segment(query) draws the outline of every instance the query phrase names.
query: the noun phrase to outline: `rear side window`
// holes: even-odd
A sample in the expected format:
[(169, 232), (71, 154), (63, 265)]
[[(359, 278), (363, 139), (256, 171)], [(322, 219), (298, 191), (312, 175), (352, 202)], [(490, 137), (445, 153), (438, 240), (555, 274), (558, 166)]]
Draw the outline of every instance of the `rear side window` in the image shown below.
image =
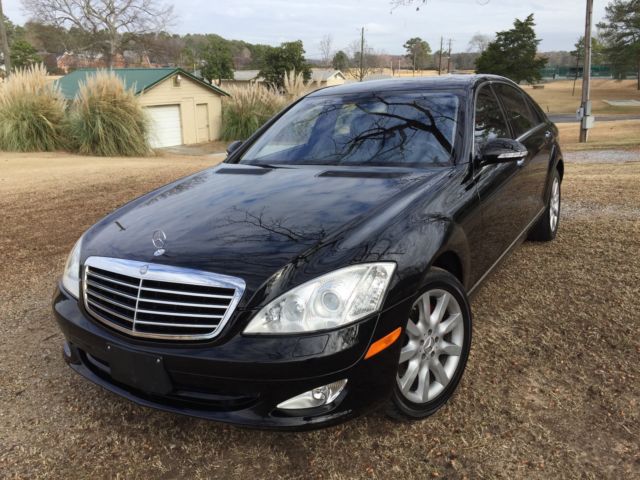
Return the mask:
[(494, 94), (489, 86), (485, 86), (478, 93), (475, 112), (475, 121), (474, 132), (476, 153), (479, 153), (485, 144), (489, 141), (496, 138), (510, 138), (510, 133), (501, 108)]
[(533, 112), (523, 94), (516, 89), (508, 85), (498, 84), (494, 86), (497, 94), (501, 99), (505, 108), (508, 119), (514, 131), (515, 138), (519, 137), (532, 128), (540, 123), (537, 115)]

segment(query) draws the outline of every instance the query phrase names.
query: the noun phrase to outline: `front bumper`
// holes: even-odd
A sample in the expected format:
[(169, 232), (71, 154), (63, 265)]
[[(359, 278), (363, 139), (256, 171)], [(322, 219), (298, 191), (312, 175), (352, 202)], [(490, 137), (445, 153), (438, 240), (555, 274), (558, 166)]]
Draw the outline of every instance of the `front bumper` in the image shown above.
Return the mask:
[[(363, 359), (370, 344), (400, 326), (409, 313), (410, 301), (403, 302), (357, 324), (334, 331), (300, 336), (272, 337), (253, 337), (240, 335), (240, 330), (248, 313), (237, 312), (218, 339), (204, 343), (174, 343), (138, 340), (118, 333), (92, 319), (75, 299), (59, 286), (54, 294), (53, 309), (57, 321), (65, 336), (64, 358), (72, 368), (86, 378), (110, 391), (142, 405), (172, 412), (244, 426), (269, 429), (309, 429), (335, 424), (365, 412), (387, 399), (394, 385), (401, 342), (397, 341), (390, 347), (367, 360)], [(127, 352), (135, 362), (138, 354), (143, 362), (152, 357), (159, 364), (167, 384), (161, 389), (141, 387), (134, 382), (123, 382), (114, 378), (109, 360), (114, 350)], [(306, 410), (278, 410), (277, 404), (311, 389), (342, 379), (348, 379), (345, 389), (331, 405)]]

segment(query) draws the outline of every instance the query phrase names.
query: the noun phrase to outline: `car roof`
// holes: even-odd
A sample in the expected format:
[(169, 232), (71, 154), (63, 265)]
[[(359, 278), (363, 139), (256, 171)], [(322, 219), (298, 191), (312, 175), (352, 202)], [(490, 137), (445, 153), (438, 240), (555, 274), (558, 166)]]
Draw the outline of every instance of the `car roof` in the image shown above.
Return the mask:
[(453, 74), (448, 75), (425, 77), (402, 77), (380, 80), (375, 80), (350, 83), (324, 88), (311, 93), (308, 97), (313, 97), (331, 95), (344, 95), (374, 93), (378, 93), (388, 91), (407, 91), (427, 89), (441, 90), (454, 89), (471, 89), (477, 84), (484, 81), (496, 81), (498, 80), (513, 83), (512, 81), (500, 76), (495, 75), (473, 74)]

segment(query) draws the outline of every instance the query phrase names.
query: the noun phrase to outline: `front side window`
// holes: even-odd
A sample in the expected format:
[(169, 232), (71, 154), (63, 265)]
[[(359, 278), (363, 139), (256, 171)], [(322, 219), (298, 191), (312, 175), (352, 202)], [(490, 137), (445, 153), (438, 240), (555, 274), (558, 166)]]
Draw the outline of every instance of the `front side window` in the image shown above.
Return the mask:
[(414, 167), (450, 164), (458, 134), (459, 97), (452, 93), (395, 93), (345, 98), (336, 96), (314, 97), (303, 99), (273, 124), (247, 151), (240, 160), (240, 163), (259, 165), (274, 164), (291, 164), (397, 166), (410, 166)]
[(530, 108), (523, 94), (513, 87), (505, 84), (494, 85), (497, 94), (501, 99), (505, 108), (507, 116), (514, 130), (515, 139), (519, 137), (537, 125), (539, 121), (537, 117)]
[(510, 138), (510, 132), (501, 108), (494, 94), (489, 86), (485, 86), (479, 91), (476, 102), (474, 135), (475, 141), (476, 155), (480, 152), (486, 143), (491, 140), (498, 138)]

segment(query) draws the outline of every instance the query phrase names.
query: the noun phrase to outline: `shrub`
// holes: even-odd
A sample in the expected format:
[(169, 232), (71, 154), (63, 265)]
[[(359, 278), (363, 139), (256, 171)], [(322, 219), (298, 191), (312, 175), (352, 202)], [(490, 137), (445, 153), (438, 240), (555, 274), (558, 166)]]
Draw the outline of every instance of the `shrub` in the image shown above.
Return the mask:
[(55, 150), (61, 146), (61, 130), (65, 113), (65, 101), (57, 86), (51, 81), (47, 79), (47, 73), (45, 68), (41, 63), (24, 68), (17, 68), (5, 82), (0, 84), (0, 150), (29, 152), (30, 151), (50, 151)]
[(287, 104), (287, 99), (274, 89), (256, 84), (245, 86), (230, 86), (225, 89), (231, 96), (223, 99), (222, 140), (235, 140), (246, 139), (265, 123), (269, 119)]
[(145, 112), (134, 92), (126, 88), (122, 80), (112, 72), (99, 71), (89, 77), (82, 83), (70, 109), (67, 127), (76, 151), (82, 154), (104, 156), (141, 156), (149, 154), (151, 150), (148, 141), (148, 120)]

